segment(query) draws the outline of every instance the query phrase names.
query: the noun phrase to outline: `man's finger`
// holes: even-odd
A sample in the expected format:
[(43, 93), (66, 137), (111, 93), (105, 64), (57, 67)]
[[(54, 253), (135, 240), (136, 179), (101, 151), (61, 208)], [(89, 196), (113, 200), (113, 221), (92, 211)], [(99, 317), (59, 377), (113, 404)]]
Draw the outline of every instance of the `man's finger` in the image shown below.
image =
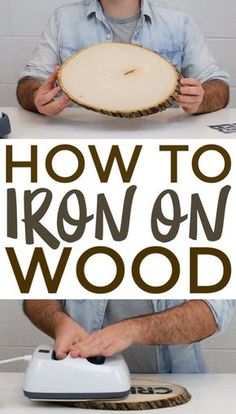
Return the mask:
[(180, 93), (183, 95), (193, 95), (198, 96), (202, 94), (202, 89), (198, 86), (184, 86), (180, 88)]
[(77, 358), (81, 356), (80, 353), (79, 349), (78, 348), (76, 349), (70, 350), (70, 352), (69, 352), (71, 357), (73, 358)]
[(194, 104), (199, 102), (200, 104), (199, 99), (199, 94), (198, 96), (192, 95), (194, 96), (188, 95), (179, 95), (178, 100), (179, 103), (185, 103)]
[[(105, 348), (103, 348), (98, 351), (99, 350), (90, 349), (84, 350), (80, 350), (79, 355), (79, 357), (83, 358), (94, 357), (98, 356), (99, 355), (105, 356)], [(77, 357), (76, 353), (75, 352), (71, 352), (70, 354), (73, 358)]]
[(38, 95), (36, 99), (36, 103), (40, 105), (44, 105), (50, 103), (58, 94), (61, 90), (61, 88), (59, 87), (55, 87), (50, 91), (46, 93), (42, 91), (39, 91)]
[(99, 350), (105, 345), (100, 341), (96, 341), (98, 342), (94, 342), (89, 344), (82, 343), (84, 344), (79, 344), (77, 349), (81, 350), (79, 351), (84, 351), (88, 350), (91, 351), (93, 350), (95, 352), (99, 352)]
[(42, 88), (46, 90), (49, 89), (51, 89), (54, 85), (55, 81), (56, 82), (59, 69), (59, 66), (57, 66), (52, 73), (42, 84)]
[(40, 113), (45, 114), (43, 115), (53, 116), (58, 114), (69, 105), (70, 101), (67, 97), (63, 96), (60, 98), (56, 99), (56, 100), (44, 105), (39, 106), (37, 107)]
[(197, 79), (193, 78), (182, 78), (180, 81), (181, 85), (183, 86), (187, 85), (192, 86), (200, 86), (201, 84)]
[(66, 358), (68, 354), (68, 353), (62, 350), (61, 350), (56, 351), (55, 349), (57, 359), (61, 360), (62, 359)]
[(68, 348), (68, 344), (66, 343), (60, 342), (59, 344), (56, 340), (55, 345), (55, 351), (57, 359), (63, 359), (67, 356), (69, 351)]
[(70, 104), (70, 99), (64, 95), (57, 99), (56, 99), (49, 104), (50, 105), (50, 109), (54, 111), (61, 111), (65, 108)]
[(71, 349), (70, 349), (69, 353), (72, 358), (83, 357), (81, 358), (86, 358), (92, 356), (96, 356), (101, 354), (101, 347), (97, 348), (89, 347), (79, 347), (81, 346), (75, 348)]
[(84, 340), (80, 341), (79, 346), (83, 346), (84, 347), (93, 345), (99, 342), (101, 342), (101, 334), (105, 333), (104, 332), (104, 330), (99, 330), (97, 331), (92, 333), (87, 337)]
[(187, 113), (195, 113), (199, 105), (187, 104), (181, 104), (182, 109)]

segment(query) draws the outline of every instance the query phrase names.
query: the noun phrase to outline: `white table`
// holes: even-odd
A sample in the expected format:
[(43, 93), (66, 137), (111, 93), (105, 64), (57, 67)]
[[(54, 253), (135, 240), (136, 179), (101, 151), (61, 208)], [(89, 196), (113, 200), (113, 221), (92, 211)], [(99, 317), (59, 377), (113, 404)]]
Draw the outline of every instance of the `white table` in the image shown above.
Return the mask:
[[(12, 132), (9, 138), (14, 139), (24, 138), (29, 139), (45, 138), (56, 139), (83, 139), (87, 138), (120, 139), (147, 139), (169, 138), (186, 139), (207, 139), (211, 140), (229, 138), (236, 139), (236, 133), (225, 135), (208, 127), (213, 124), (228, 123), (236, 122), (236, 109), (225, 109), (215, 113), (198, 116), (190, 116), (177, 109), (172, 109), (159, 114), (139, 119), (116, 119), (80, 109), (68, 109), (58, 116), (53, 118), (49, 118), (28, 112), (20, 108), (0, 108), (0, 111), (5, 112), (9, 115), (12, 127)], [(188, 404), (174, 408), (164, 409), (163, 413), (190, 414), (234, 414), (236, 410), (236, 375), (231, 374), (217, 375), (193, 375), (163, 375), (162, 380), (186, 386), (192, 395), (192, 399)], [(76, 413), (75, 409), (52, 403), (38, 403), (29, 401), (22, 393), (23, 374), (15, 373), (1, 373), (0, 378), (0, 414), (38, 414), (58, 413), (69, 414)], [(88, 413), (87, 409), (79, 412)]]
[(20, 108), (0, 108), (0, 111), (7, 113), (10, 119), (12, 127), (12, 132), (8, 138), (39, 138), (66, 139), (64, 138), (77, 139), (86, 138), (123, 139), (132, 138), (136, 139), (179, 138), (197, 139), (206, 138), (213, 139), (236, 138), (236, 133), (228, 134), (224, 134), (208, 127), (210, 125), (236, 122), (236, 109), (225, 109), (209, 114), (197, 116), (186, 115), (181, 109), (170, 109), (161, 113), (142, 118), (134, 119), (122, 119), (106, 116), (82, 109), (67, 109), (57, 116), (52, 118), (45, 117), (40, 115), (31, 113)]
[[(192, 395), (192, 399), (186, 404), (181, 406), (152, 411), (153, 413), (178, 414), (235, 414), (236, 408), (236, 374), (195, 374), (191, 375), (183, 374), (181, 375), (173, 374), (171, 375), (162, 375), (161, 378), (163, 381), (170, 382), (182, 385), (187, 388)], [(0, 410), (1, 414), (51, 414), (56, 413), (71, 414), (76, 413), (76, 409), (64, 406), (63, 404), (37, 402), (33, 402), (24, 397), (22, 392), (23, 374), (19, 373), (0, 373)], [(79, 412), (85, 414), (93, 411), (80, 409)], [(103, 411), (103, 413), (110, 414), (112, 411)], [(151, 411), (145, 411), (147, 413), (151, 413)]]

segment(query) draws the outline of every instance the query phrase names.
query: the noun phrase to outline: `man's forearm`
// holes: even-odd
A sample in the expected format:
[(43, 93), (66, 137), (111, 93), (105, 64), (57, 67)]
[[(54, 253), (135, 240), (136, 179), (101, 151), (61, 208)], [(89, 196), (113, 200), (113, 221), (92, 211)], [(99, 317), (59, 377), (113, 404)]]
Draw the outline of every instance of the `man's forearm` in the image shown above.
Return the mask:
[(63, 312), (58, 302), (53, 300), (25, 300), (23, 305), (25, 314), (29, 317), (33, 324), (45, 333), (55, 339), (55, 334), (57, 329), (65, 320), (70, 318)]
[(135, 343), (152, 344), (174, 344), (174, 345), (199, 341), (215, 333), (217, 329), (217, 326), (212, 312), (207, 304), (201, 300), (187, 301), (182, 305), (162, 312), (137, 318), (130, 320), (135, 324), (136, 336)]
[(198, 300), (186, 302), (180, 306), (158, 313), (123, 320), (92, 333), (79, 342), (75, 341), (73, 347), (70, 348), (71, 356), (76, 357), (80, 356), (85, 358), (100, 354), (106, 356), (110, 356), (122, 351), (135, 344), (156, 345), (171, 345), (186, 344), (199, 341), (215, 333), (217, 326), (212, 311), (204, 301)]
[(30, 111), (34, 112), (38, 112), (34, 102), (34, 98), (35, 92), (40, 88), (41, 84), (38, 80), (31, 78), (23, 78), (23, 79), (19, 81), (17, 88), (17, 98), (22, 107)]
[(203, 99), (203, 100), (198, 109), (196, 113), (197, 114), (207, 113), (211, 112), (216, 111), (223, 108), (228, 104), (229, 100), (229, 86), (224, 82), (217, 80), (211, 80), (202, 84), (205, 93)]

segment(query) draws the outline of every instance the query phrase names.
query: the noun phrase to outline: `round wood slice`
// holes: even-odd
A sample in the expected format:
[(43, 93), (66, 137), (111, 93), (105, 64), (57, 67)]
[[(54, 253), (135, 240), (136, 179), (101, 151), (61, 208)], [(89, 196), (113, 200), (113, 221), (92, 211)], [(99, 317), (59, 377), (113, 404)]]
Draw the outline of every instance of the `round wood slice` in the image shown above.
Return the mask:
[(152, 50), (146, 49), (136, 45), (123, 43), (100, 43), (81, 50), (73, 55), (63, 63), (59, 72), (58, 77), (59, 83), (64, 93), (73, 101), (85, 108), (108, 115), (128, 118), (145, 116), (151, 114), (161, 111), (171, 106), (178, 96), (180, 75), (176, 68), (167, 60)]
[(140, 374), (136, 375), (131, 375), (132, 381), (132, 385), (131, 392), (128, 397), (120, 400), (85, 400), (69, 402), (66, 402), (66, 405), (73, 406), (78, 408), (98, 410), (144, 410), (161, 408), (178, 406), (187, 403), (192, 397), (186, 389), (178, 385), (162, 382), (156, 380), (157, 376), (148, 375), (146, 377)]

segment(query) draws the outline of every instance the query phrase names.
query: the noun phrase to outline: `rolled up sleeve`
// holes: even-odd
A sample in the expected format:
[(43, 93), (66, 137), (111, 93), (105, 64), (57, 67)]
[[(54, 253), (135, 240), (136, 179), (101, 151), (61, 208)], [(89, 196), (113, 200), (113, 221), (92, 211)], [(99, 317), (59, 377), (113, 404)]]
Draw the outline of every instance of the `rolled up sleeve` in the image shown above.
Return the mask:
[(224, 82), (228, 84), (230, 83), (230, 78), (227, 72), (221, 69), (216, 62), (206, 43), (206, 42), (198, 27), (189, 15), (186, 15), (184, 25), (184, 49), (182, 65), (182, 73), (185, 78), (190, 77), (198, 79), (202, 83), (208, 80), (216, 79)]
[(49, 21), (47, 26), (43, 32), (40, 38), (38, 45), (34, 51), (31, 59), (26, 66), (24, 70), (20, 73), (19, 80), (25, 77), (31, 77), (43, 81), (48, 78), (48, 77), (59, 63), (58, 49), (57, 30), (57, 17), (55, 12), (51, 17)]
[(221, 332), (222, 331), (226, 328), (230, 321), (236, 309), (236, 300), (204, 300), (205, 303), (207, 303), (211, 310), (215, 319), (217, 326), (217, 332)]

